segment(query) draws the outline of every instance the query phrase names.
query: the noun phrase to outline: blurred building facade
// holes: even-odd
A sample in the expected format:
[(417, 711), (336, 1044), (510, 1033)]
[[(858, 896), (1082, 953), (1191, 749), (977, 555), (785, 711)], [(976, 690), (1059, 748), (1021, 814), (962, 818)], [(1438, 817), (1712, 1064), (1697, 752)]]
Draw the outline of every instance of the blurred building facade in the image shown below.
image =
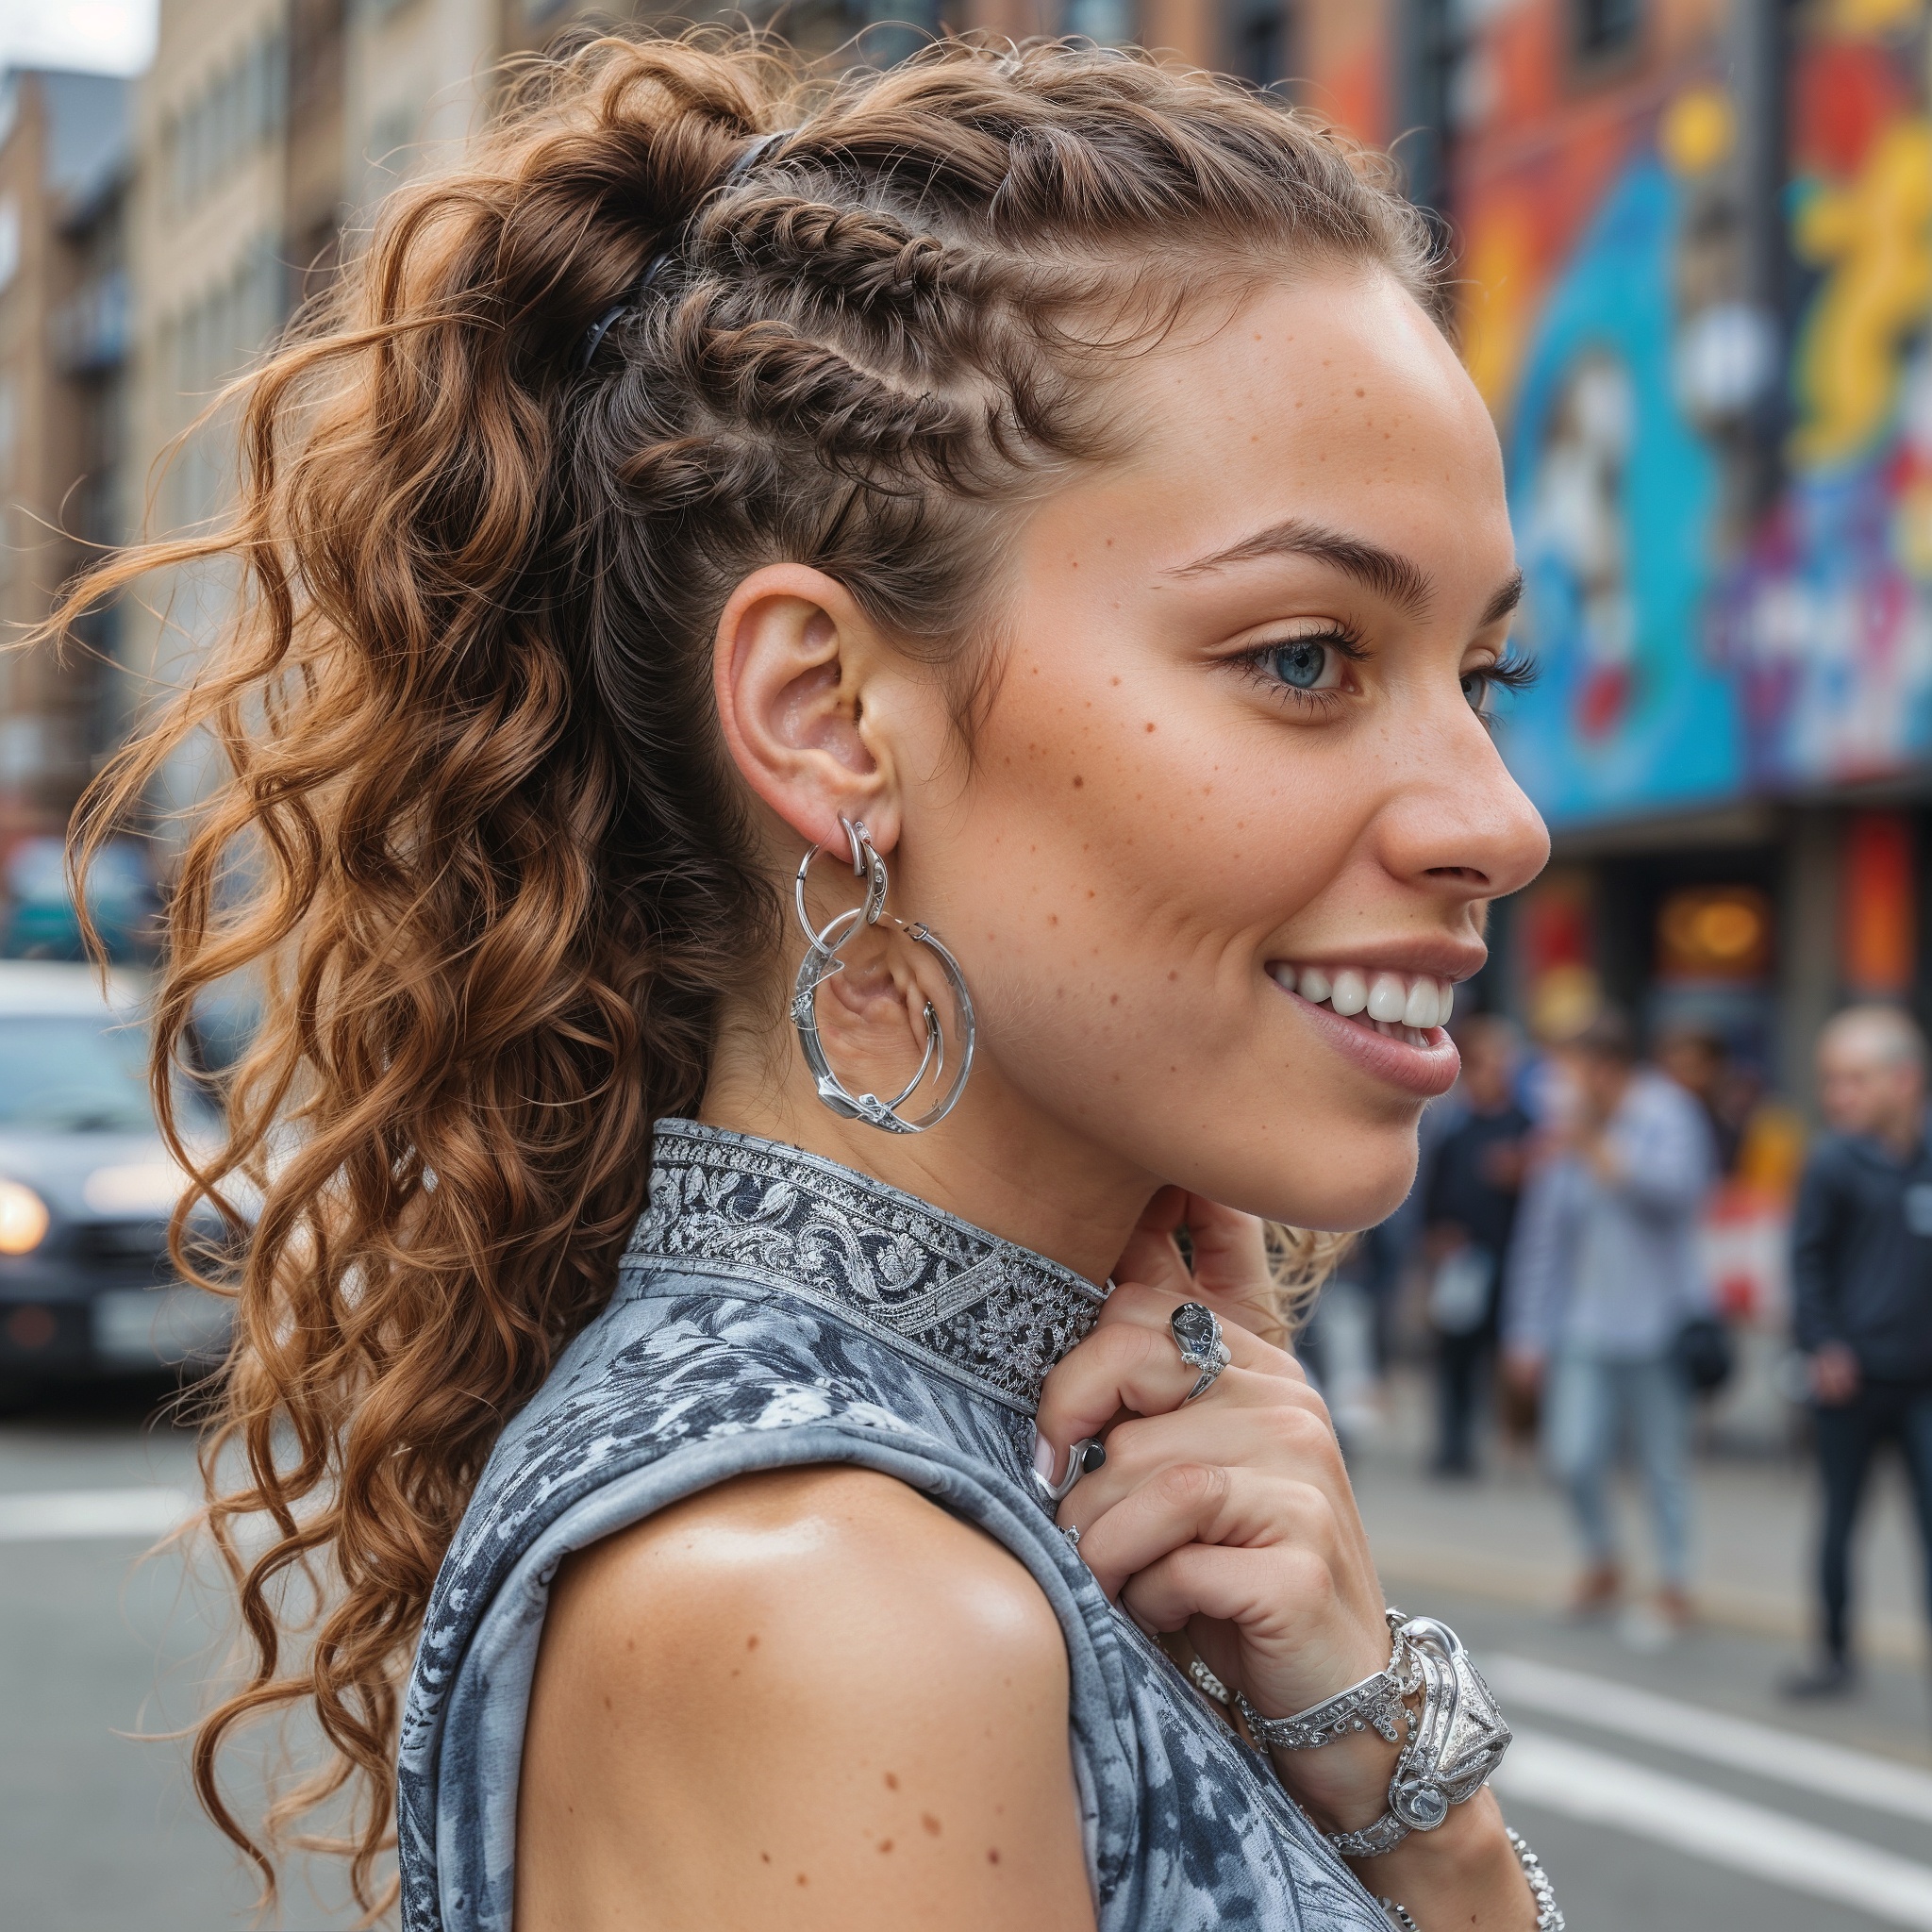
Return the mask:
[[(14, 634), (44, 619), (60, 586), (82, 564), (90, 547), (114, 544), (122, 535), (121, 475), (125, 425), (122, 378), (127, 338), (125, 207), (129, 152), (127, 84), (92, 75), (26, 70), (0, 78), (0, 621)], [(58, 829), (98, 756), (119, 727), (102, 662), (113, 649), (112, 613), (99, 613), (84, 627), (80, 646), (58, 664), (47, 653), (0, 656), (0, 853), (33, 834)]]

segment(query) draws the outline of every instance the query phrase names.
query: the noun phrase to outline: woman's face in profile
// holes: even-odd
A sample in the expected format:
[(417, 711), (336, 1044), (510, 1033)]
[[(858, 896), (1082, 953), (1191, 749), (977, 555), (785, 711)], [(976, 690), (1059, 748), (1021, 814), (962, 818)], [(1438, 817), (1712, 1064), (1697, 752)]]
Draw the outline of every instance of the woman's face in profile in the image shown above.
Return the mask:
[(1144, 356), (1118, 382), (1130, 458), (1077, 476), (1029, 517), (1011, 552), (1001, 666), (975, 737), (972, 776), (940, 755), (906, 760), (903, 902), (962, 956), (981, 1015), (981, 1048), (1003, 1102), (1045, 1113), (1112, 1158), (1248, 1210), (1310, 1226), (1360, 1227), (1392, 1210), (1410, 1182), (1420, 1108), (1456, 1077), (1444, 992), (1481, 965), (1486, 902), (1524, 886), (1548, 856), (1541, 821), (1506, 772), (1480, 714), (1484, 672), (1502, 658), (1518, 585), (1497, 441), (1484, 405), (1436, 327), (1387, 275), (1338, 270), (1257, 295), (1224, 325)]

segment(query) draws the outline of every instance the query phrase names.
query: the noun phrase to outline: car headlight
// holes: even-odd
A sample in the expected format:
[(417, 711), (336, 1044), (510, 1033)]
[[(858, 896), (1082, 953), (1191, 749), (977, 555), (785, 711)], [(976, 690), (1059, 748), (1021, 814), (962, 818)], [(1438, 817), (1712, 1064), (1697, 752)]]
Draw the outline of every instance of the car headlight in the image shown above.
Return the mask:
[(34, 1191), (20, 1183), (0, 1179), (0, 1255), (18, 1256), (28, 1254), (40, 1244), (48, 1230), (50, 1217), (45, 1205)]

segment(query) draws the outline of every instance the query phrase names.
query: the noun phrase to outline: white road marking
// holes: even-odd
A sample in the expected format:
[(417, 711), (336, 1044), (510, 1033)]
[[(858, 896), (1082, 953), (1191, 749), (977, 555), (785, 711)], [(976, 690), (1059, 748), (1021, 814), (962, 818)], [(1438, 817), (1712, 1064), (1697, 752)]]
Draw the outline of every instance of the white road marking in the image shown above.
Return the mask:
[(1857, 1806), (1932, 1824), (1932, 1774), (1918, 1768), (1653, 1693), (1605, 1678), (1554, 1667), (1512, 1655), (1485, 1659), (1482, 1669), (1506, 1708), (1526, 1707), (1593, 1730), (1617, 1734)]
[(151, 1487), (0, 1494), (0, 1542), (115, 1539), (155, 1540), (178, 1526), (198, 1507), (187, 1491), (175, 1487)]
[(1519, 1735), (1494, 1779), (1504, 1798), (1664, 1844), (1757, 1879), (1852, 1907), (1889, 1924), (1932, 1932), (1932, 1869), (1852, 1838), (1542, 1733)]

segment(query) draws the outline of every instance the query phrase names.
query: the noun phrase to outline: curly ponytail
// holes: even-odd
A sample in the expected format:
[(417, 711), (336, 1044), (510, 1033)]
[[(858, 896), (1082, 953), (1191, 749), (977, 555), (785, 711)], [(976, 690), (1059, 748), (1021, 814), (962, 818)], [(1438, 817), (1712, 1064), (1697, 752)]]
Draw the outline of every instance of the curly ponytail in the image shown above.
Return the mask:
[[(181, 700), (102, 777), (76, 822), (81, 863), (187, 744), (212, 741), (225, 769), (181, 859), (157, 1018), (156, 1104), (197, 1186), (180, 1209), (248, 1185), (261, 1202), (237, 1281), (237, 1341), (204, 1457), (210, 1529), (237, 1587), (253, 1669), (199, 1729), (193, 1773), (203, 1802), (275, 1888), (272, 1853), (292, 1818), (346, 1790), (354, 1890), (375, 1911), (391, 1814), (398, 1688), (437, 1568), (496, 1434), (606, 1296), (644, 1186), (653, 1121), (700, 1097), (720, 1001), (768, 967), (777, 909), (716, 736), (708, 641), (731, 587), (761, 563), (798, 559), (842, 581), (882, 628), (965, 688), (1000, 519), (1045, 479), (1107, 449), (1104, 365), (1205, 285), (1245, 286), (1321, 258), (1376, 262), (1434, 301), (1427, 234), (1363, 158), (1273, 102), (1091, 47), (945, 45), (897, 70), (813, 83), (768, 46), (710, 37), (580, 42), (530, 67), (462, 172), (398, 192), (335, 297), (241, 387), (243, 481), (232, 520), (214, 535), (131, 551), (78, 586), (62, 621), (157, 568), (217, 561), (241, 587), (229, 629)], [(226, 1146), (196, 1162), (175, 1134), (166, 1067), (204, 991), (243, 968), (266, 982), (265, 1022), (234, 1078)], [(272, 1808), (259, 1844), (219, 1790), (217, 1754), (242, 1720), (309, 1706), (333, 1756)], [(313, 1627), (290, 1627), (289, 1587), (312, 1570), (320, 1584)], [(786, 131), (733, 179), (732, 163), (774, 129)]]

